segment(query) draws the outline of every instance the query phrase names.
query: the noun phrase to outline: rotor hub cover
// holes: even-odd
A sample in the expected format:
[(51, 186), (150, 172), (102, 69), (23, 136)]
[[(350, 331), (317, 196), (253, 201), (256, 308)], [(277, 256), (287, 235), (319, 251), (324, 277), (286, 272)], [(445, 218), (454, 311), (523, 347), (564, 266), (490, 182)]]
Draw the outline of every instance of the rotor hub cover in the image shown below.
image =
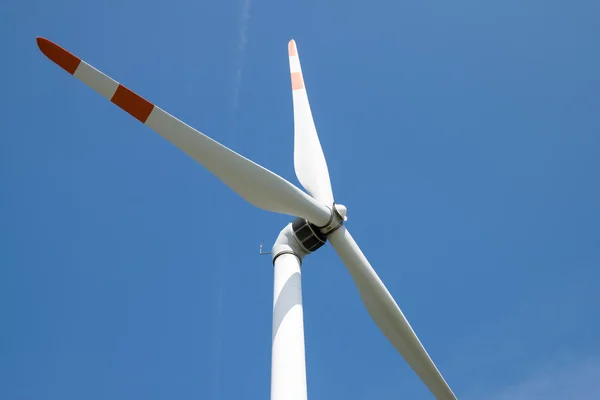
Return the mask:
[(327, 236), (339, 228), (347, 219), (346, 214), (347, 210), (345, 206), (333, 203), (331, 217), (326, 225), (319, 227), (302, 218), (298, 218), (292, 222), (292, 228), (294, 237), (300, 246), (309, 253), (313, 252), (324, 245), (327, 240)]

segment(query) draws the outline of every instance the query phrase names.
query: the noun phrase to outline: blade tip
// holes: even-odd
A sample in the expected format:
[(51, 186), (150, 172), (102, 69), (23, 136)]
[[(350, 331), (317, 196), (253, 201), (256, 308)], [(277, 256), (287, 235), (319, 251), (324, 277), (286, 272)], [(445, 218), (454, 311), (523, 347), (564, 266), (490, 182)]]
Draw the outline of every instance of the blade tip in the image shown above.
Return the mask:
[(52, 61), (64, 69), (71, 74), (74, 74), (81, 61), (82, 60), (53, 42), (45, 38), (38, 36), (36, 39), (37, 44), (41, 52), (45, 55)]
[(36, 42), (40, 51), (46, 55), (47, 55), (49, 47), (51, 47), (52, 43), (52, 42), (45, 38), (40, 36), (36, 36)]
[(298, 56), (296, 44), (294, 39), (293, 39), (289, 41), (288, 46), (288, 52), (289, 56)]

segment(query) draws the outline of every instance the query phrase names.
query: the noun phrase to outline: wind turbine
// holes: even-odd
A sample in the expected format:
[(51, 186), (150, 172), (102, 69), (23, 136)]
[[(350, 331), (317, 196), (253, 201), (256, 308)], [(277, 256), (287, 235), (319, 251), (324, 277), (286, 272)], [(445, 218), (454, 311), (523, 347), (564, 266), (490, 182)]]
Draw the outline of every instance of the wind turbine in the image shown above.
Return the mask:
[(315, 127), (306, 91), (296, 44), (293, 40), (289, 42), (288, 48), (294, 107), (294, 166), (297, 177), (310, 196), (278, 175), (229, 149), (174, 117), (48, 39), (37, 37), (37, 43), (41, 51), (52, 61), (172, 143), (210, 171), (248, 202), (262, 209), (298, 217), (281, 231), (272, 249), (274, 268), (274, 293), (273, 316), (271, 400), (302, 400), (307, 398), (301, 283), (301, 265), (303, 258), (329, 241), (349, 271), (368, 312), (379, 328), (438, 400), (455, 400), (455, 396), (423, 346), (397, 304), (356, 243), (345, 226), (346, 208), (334, 201), (327, 165)]

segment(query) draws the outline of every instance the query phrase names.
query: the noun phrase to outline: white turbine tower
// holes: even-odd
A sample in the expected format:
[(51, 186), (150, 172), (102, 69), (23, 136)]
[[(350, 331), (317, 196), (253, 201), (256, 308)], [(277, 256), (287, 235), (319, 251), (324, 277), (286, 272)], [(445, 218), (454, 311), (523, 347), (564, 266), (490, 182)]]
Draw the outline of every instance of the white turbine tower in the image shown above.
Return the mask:
[(438, 400), (454, 400), (456, 397), (429, 356), (400, 309), (344, 225), (347, 208), (334, 202), (327, 165), (314, 125), (295, 42), (291, 41), (288, 47), (293, 95), (294, 115), (294, 166), (297, 177), (310, 196), (283, 178), (213, 140), (169, 114), (51, 41), (38, 37), (37, 42), (40, 49), (47, 57), (71, 74), (171, 142), (210, 171), (248, 202), (262, 209), (298, 217), (282, 230), (273, 247), (274, 278), (271, 400), (302, 400), (307, 398), (301, 283), (301, 265), (303, 257), (317, 249), (329, 241), (349, 271), (367, 310), (379, 328)]

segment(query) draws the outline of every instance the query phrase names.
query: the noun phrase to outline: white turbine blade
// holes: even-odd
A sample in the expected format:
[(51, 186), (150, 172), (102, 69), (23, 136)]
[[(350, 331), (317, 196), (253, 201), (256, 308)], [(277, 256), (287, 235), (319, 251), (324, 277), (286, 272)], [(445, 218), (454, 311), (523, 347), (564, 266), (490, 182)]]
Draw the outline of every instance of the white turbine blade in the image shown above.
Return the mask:
[(442, 376), (393, 298), (372, 267), (348, 231), (342, 226), (327, 237), (349, 271), (358, 289), (360, 295), (370, 315), (383, 333), (425, 384), (438, 400), (456, 400), (456, 397)]
[(299, 57), (295, 41), (291, 39), (288, 48), (293, 97), (294, 119), (294, 165), (296, 174), (303, 187), (316, 199), (330, 207), (334, 202), (328, 168), (315, 126), (302, 73)]
[(48, 58), (106, 98), (161, 135), (206, 168), (247, 201), (262, 209), (304, 218), (317, 225), (325, 225), (330, 217), (329, 209), (315, 200), (286, 180), (208, 137), (179, 120), (125, 87), (106, 75), (54, 43), (44, 38), (37, 38), (38, 47)]

